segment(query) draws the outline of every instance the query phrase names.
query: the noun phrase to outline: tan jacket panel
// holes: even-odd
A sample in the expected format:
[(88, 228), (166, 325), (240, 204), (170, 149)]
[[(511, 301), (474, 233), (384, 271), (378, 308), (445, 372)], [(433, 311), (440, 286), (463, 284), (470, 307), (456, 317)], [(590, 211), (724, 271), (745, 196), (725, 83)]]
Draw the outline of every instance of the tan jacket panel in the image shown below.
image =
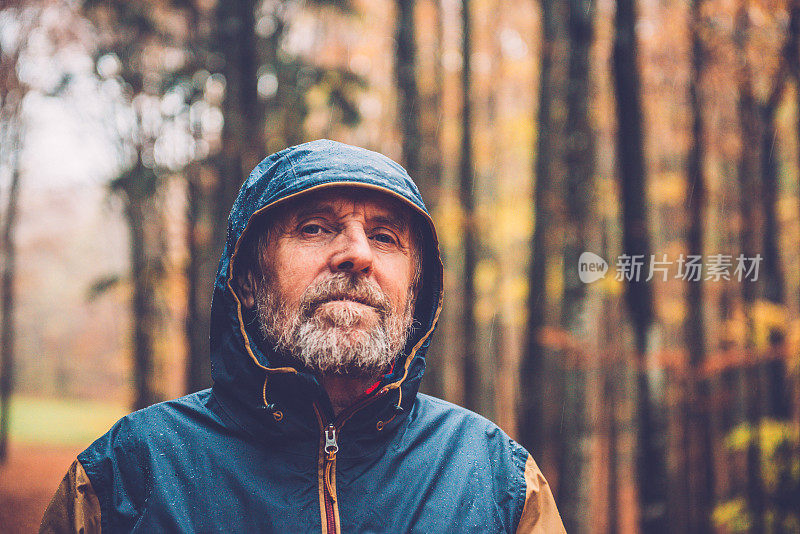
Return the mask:
[(40, 534), (93, 534), (100, 533), (100, 505), (91, 483), (80, 462), (76, 459), (72, 464), (60, 484), (45, 513), (39, 530)]
[(547, 482), (530, 454), (526, 462), (525, 477), (527, 487), (525, 504), (517, 530), (517, 534), (561, 534), (566, 532), (559, 514), (553, 495)]

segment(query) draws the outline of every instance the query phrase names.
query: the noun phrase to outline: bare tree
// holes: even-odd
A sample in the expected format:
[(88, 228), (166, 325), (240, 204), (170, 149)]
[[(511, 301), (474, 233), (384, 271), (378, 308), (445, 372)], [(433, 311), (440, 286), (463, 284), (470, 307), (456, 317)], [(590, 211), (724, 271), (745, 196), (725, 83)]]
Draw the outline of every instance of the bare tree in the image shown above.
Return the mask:
[[(0, 464), (7, 458), (9, 428), (11, 416), (11, 395), (14, 383), (14, 313), (15, 309), (14, 284), (16, 269), (16, 249), (14, 239), (17, 218), (20, 181), (19, 157), (21, 130), (20, 108), (22, 93), (17, 80), (17, 88), (6, 90), (8, 80), (2, 80), (4, 86), (0, 98), (4, 108), (0, 112), (0, 121), (3, 131), (2, 141), (8, 153), (7, 165), (11, 175), (6, 198), (0, 245), (0, 257), (2, 257), (2, 274), (0, 280), (0, 383)], [(5, 71), (0, 76), (6, 77)]]
[[(263, 128), (263, 107), (258, 100), (257, 87), (257, 72), (259, 65), (256, 36), (254, 31), (256, 2), (252, 0), (218, 1), (214, 10), (208, 11), (199, 4), (194, 7), (194, 18), (203, 20), (212, 28), (211, 35), (198, 35), (199, 44), (206, 45), (209, 50), (208, 57), (198, 56), (199, 68), (206, 59), (213, 57), (221, 59), (221, 66), (215, 66), (224, 76), (225, 91), (222, 109), (224, 120), (220, 151), (212, 156), (208, 167), (196, 164), (192, 168), (188, 188), (190, 195), (188, 218), (188, 228), (190, 261), (187, 267), (188, 294), (186, 331), (189, 342), (186, 385), (188, 392), (209, 387), (211, 380), (209, 347), (210, 313), (208, 305), (208, 290), (215, 277), (218, 259), (224, 246), (227, 214), (246, 175), (262, 157), (264, 151)], [(201, 175), (208, 179), (198, 181)]]
[(160, 20), (168, 11), (149, 10), (137, 4), (84, 0), (84, 12), (110, 36), (98, 47), (98, 63), (107, 54), (116, 56), (119, 61), (119, 72), (113, 73), (128, 90), (129, 106), (136, 118), (133, 131), (117, 131), (120, 157), (124, 162), (127, 155), (132, 155), (132, 161), (125, 161), (119, 173), (109, 184), (110, 192), (122, 200), (125, 220), (129, 235), (131, 338), (134, 390), (133, 408), (141, 409), (161, 400), (155, 369), (158, 360), (157, 341), (163, 333), (164, 318), (158, 303), (160, 288), (163, 282), (165, 249), (164, 234), (164, 217), (160, 203), (165, 173), (155, 162), (155, 147), (159, 126), (145, 125), (144, 115), (174, 83), (176, 71), (165, 67), (151, 67), (143, 58), (157, 54), (173, 44), (174, 36)]
[(417, 79), (417, 49), (415, 39), (415, 31), (414, 14), (415, 2), (411, 0), (396, 0), (397, 18), (395, 45), (395, 77), (398, 96), (398, 114), (402, 139), (402, 162), (411, 176), (421, 185), (428, 178), (421, 175), (421, 146), (419, 94)]
[[(418, 51), (417, 72), (419, 105), (415, 107), (418, 116), (419, 130), (419, 168), (416, 175), (411, 174), (419, 188), (429, 210), (434, 210), (439, 198), (443, 168), (441, 145), (440, 126), (442, 115), (442, 95), (444, 80), (442, 64), (443, 29), (441, 4), (439, 0), (424, 0), (415, 5), (431, 16), (419, 18), (425, 21), (425, 25), (414, 28)], [(422, 391), (440, 397), (445, 394), (445, 352), (443, 336), (434, 336), (427, 354), (425, 378), (421, 385)], [(404, 106), (398, 106), (399, 113), (404, 113)], [(443, 255), (448, 252), (442, 249)], [(401, 1), (397, 4), (406, 4)]]
[[(779, 189), (776, 149), (777, 113), (790, 78), (798, 79), (797, 60), (800, 41), (800, 7), (796, 1), (788, 4), (789, 25), (779, 53), (776, 69), (764, 76), (761, 69), (753, 69), (748, 60), (748, 48), (753, 30), (748, 1), (742, 0), (737, 7), (733, 39), (738, 56), (738, 109), (741, 143), (738, 172), (739, 180), (741, 229), (740, 233), (741, 253), (745, 258), (754, 258), (758, 253), (763, 259), (759, 280), (744, 279), (742, 283), (742, 298), (747, 324), (746, 347), (748, 351), (756, 352), (754, 306), (759, 297), (777, 303), (785, 302), (784, 275), (778, 242), (780, 231), (777, 209)], [(784, 373), (770, 372), (764, 365), (751, 369), (738, 369), (736, 404), (736, 421), (758, 427), (764, 415), (774, 415), (774, 407), (765, 401), (768, 393), (780, 390), (777, 379)], [(763, 452), (755, 431), (746, 448), (745, 494), (748, 511), (752, 519), (752, 532), (764, 532), (767, 528), (767, 504), (762, 472)], [(780, 345), (783, 335), (780, 331), (770, 332), (770, 344)], [(753, 199), (760, 199), (760, 204), (753, 203)], [(783, 365), (780, 360), (775, 360), (779, 367)]]
[[(703, 281), (688, 281), (687, 290), (688, 311), (684, 329), (689, 358), (685, 413), (686, 426), (684, 432), (686, 464), (682, 470), (684, 474), (683, 506), (687, 514), (686, 531), (699, 534), (710, 531), (714, 490), (713, 447), (709, 413), (710, 381), (702, 376), (702, 367), (706, 357), (705, 340), (705, 325), (703, 301)], [(702, 19), (702, 0), (692, 0), (689, 19), (691, 46), (689, 89), (692, 123), (690, 147), (687, 164), (687, 206), (688, 212), (687, 245), (688, 255), (702, 255), (704, 250), (703, 228), (705, 220), (706, 200), (706, 184), (704, 168), (705, 125), (701, 94), (705, 53), (701, 37)]]
[[(14, 352), (15, 338), (14, 315), (15, 311), (14, 284), (16, 272), (16, 253), (15, 238), (21, 177), (19, 165), (19, 153), (22, 147), (23, 128), (22, 115), (22, 101), (28, 89), (17, 77), (17, 65), (25, 44), (21, 41), (7, 51), (0, 48), (0, 163), (9, 175), (9, 181), (6, 187), (5, 207), (0, 228), (0, 258), (2, 262), (2, 272), (0, 276), (0, 465), (6, 460), (8, 452), (8, 440), (11, 415), (11, 396), (14, 386)], [(25, 14), (20, 10), (19, 15), (25, 20), (19, 33), (26, 36), (37, 23), (39, 13)]]
[[(564, 131), (564, 195), (565, 201), (563, 259), (564, 290), (561, 311), (561, 326), (574, 342), (573, 346), (584, 348), (577, 340), (586, 339), (588, 333), (587, 314), (587, 287), (578, 277), (579, 257), (592, 241), (594, 198), (594, 133), (590, 115), (591, 81), (590, 55), (594, 32), (593, 23), (594, 10), (592, 0), (566, 0), (567, 29), (569, 48), (566, 101), (567, 113)], [(584, 483), (589, 461), (584, 444), (589, 438), (587, 371), (582, 355), (578, 354), (576, 364), (563, 366), (564, 393), (563, 406), (563, 422), (560, 446), (562, 452), (559, 480), (560, 509), (567, 531), (581, 532), (590, 530), (588, 522), (589, 486)]]
[(459, 188), (464, 220), (463, 242), (464, 250), (461, 328), (464, 341), (463, 362), (464, 406), (484, 414), (490, 401), (486, 396), (486, 377), (482, 375), (476, 341), (477, 327), (475, 312), (476, 291), (474, 278), (479, 245), (475, 223), (475, 203), (472, 128), (472, 112), (471, 91), (472, 75), (471, 64), (472, 46), (470, 0), (462, 0), (461, 9), (462, 34), (461, 39), (462, 66), (461, 89), (462, 104), (461, 125), (461, 149), (459, 167), (460, 184)]
[(566, 81), (565, 65), (566, 19), (565, 4), (556, 0), (540, 0), (542, 27), (540, 68), (534, 172), (535, 180), (533, 201), (535, 220), (528, 277), (529, 281), (528, 310), (525, 350), (520, 367), (519, 425), (521, 441), (541, 462), (547, 459), (548, 443), (545, 439), (549, 422), (548, 416), (559, 400), (552, 393), (554, 385), (547, 382), (546, 377), (550, 371), (548, 352), (542, 341), (543, 330), (546, 325), (549, 301), (546, 286), (547, 259), (555, 248), (553, 234), (558, 227), (556, 198), (558, 185), (563, 181), (563, 116), (559, 115), (558, 109), (565, 107)]
[[(790, 66), (795, 85), (795, 107), (796, 111), (795, 124), (795, 133), (797, 137), (797, 141), (800, 142), (800, 1), (793, 0), (790, 5), (790, 13), (789, 36), (787, 47), (788, 56), (787, 61)], [(795, 376), (794, 410), (796, 428), (800, 428), (800, 376)], [(795, 448), (795, 456), (800, 458), (800, 439)], [(800, 194), (797, 199), (800, 200)]]
[(420, 52), (418, 64), (421, 72), (426, 74), (427, 83), (422, 83), (422, 75), (419, 83), (420, 168), (418, 184), (428, 206), (433, 207), (438, 203), (443, 163), (442, 159), (440, 126), (442, 118), (442, 93), (444, 82), (444, 73), (442, 65), (443, 43), (443, 30), (442, 9), (440, 0), (426, 0), (433, 17), (431, 23), (434, 28), (428, 38), (430, 48), (425, 55)]
[[(763, 215), (753, 204), (753, 198), (760, 198), (760, 184), (757, 179), (759, 173), (758, 146), (760, 124), (757, 105), (752, 89), (752, 73), (746, 60), (740, 60), (738, 76), (738, 110), (740, 126), (741, 144), (738, 171), (741, 219), (740, 244), (741, 253), (747, 258), (755, 257), (761, 249), (760, 237), (763, 226)], [(748, 508), (753, 515), (753, 532), (763, 532), (763, 491), (760, 478), (760, 446), (752, 439), (747, 448), (745, 482)], [(757, 403), (750, 402), (749, 383), (747, 369), (742, 367), (737, 370), (736, 420), (741, 423), (746, 422), (756, 423), (761, 419), (757, 411)], [(745, 279), (742, 284), (742, 296), (747, 324), (746, 346), (748, 350), (755, 350), (755, 330), (752, 309), (758, 294), (756, 281)], [(744, 2), (741, 2), (737, 11), (734, 39), (739, 53), (743, 57), (749, 23)]]
[(133, 323), (132, 343), (134, 368), (134, 395), (133, 408), (138, 410), (162, 400), (155, 386), (154, 366), (156, 337), (158, 333), (159, 313), (156, 302), (158, 287), (163, 274), (162, 258), (164, 251), (160, 245), (161, 223), (159, 210), (154, 206), (159, 188), (159, 179), (154, 169), (147, 167), (142, 161), (142, 148), (138, 147), (136, 163), (111, 183), (111, 189), (124, 201), (124, 211), (129, 233), (130, 258), (131, 268), (130, 276), (132, 287), (131, 312)]
[[(622, 197), (623, 253), (632, 259), (650, 260), (651, 249), (647, 216), (647, 198), (645, 192), (646, 173), (644, 155), (641, 98), (636, 32), (636, 0), (619, 0), (617, 3), (613, 49), (613, 66), (617, 116), (617, 163)], [(656, 534), (667, 531), (666, 445), (663, 433), (663, 409), (660, 392), (652, 386), (658, 382), (652, 379), (647, 363), (649, 333), (654, 317), (652, 289), (643, 276), (632, 275), (626, 285), (625, 295), (635, 338), (638, 371), (635, 404), (638, 410), (637, 441), (637, 478), (640, 506), (640, 522), (642, 531)]]

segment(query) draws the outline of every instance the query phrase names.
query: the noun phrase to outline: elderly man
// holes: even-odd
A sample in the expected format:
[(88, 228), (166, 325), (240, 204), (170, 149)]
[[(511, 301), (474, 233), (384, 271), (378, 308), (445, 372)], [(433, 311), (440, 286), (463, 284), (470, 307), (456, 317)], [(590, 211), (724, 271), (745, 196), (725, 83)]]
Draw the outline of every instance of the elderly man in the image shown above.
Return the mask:
[(425, 367), (424, 356), (442, 304), (442, 270), (435, 230), (414, 183), (400, 166), (380, 154), (323, 139), (293, 147), (268, 157), (255, 168), (241, 190), (230, 215), (227, 241), (213, 291), (211, 342), (213, 388), (128, 415), (77, 457), (44, 516), (43, 532), (260, 532), (385, 533), (564, 532), (550, 489), (530, 455), (489, 421), (461, 408), (416, 392)]

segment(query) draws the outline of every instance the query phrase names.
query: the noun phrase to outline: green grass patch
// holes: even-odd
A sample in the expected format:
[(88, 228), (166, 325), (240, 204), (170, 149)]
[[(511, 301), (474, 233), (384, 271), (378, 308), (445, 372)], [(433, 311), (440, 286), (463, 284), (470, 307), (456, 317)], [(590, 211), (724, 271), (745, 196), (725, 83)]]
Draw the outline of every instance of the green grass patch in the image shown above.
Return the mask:
[(87, 446), (107, 431), (113, 423), (130, 411), (126, 406), (117, 403), (100, 401), (13, 396), (11, 403), (10, 439), (19, 443), (78, 446), (83, 445)]

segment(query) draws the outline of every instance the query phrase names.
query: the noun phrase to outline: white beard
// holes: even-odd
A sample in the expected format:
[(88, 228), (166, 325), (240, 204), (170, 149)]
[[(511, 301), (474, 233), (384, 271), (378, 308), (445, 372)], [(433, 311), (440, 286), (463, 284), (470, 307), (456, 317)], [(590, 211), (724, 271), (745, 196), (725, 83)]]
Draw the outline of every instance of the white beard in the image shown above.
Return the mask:
[(264, 276), (256, 291), (256, 305), (260, 329), (266, 340), (274, 345), (276, 349), (286, 352), (309, 370), (322, 374), (336, 374), (354, 377), (374, 377), (388, 372), (397, 356), (403, 348), (411, 331), (414, 303), (413, 291), (409, 291), (405, 310), (394, 310), (387, 296), (379, 289), (359, 275), (337, 273), (326, 280), (308, 288), (303, 294), (297, 307), (289, 310), (268, 275)]

